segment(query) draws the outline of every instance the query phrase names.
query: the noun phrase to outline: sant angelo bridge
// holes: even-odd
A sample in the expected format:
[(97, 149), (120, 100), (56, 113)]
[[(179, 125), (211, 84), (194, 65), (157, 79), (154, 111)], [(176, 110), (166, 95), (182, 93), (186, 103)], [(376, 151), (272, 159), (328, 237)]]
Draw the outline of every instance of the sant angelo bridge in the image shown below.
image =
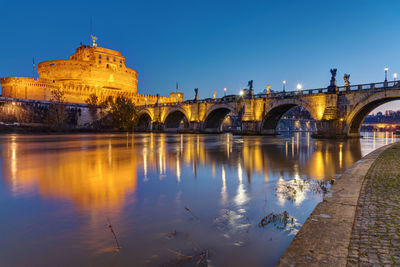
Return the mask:
[(241, 134), (277, 134), (277, 126), (279, 121), (286, 112), (295, 107), (302, 107), (307, 110), (316, 122), (317, 130), (313, 137), (328, 138), (339, 138), (360, 137), (360, 131), (361, 125), (367, 115), (378, 106), (391, 101), (400, 99), (400, 83), (396, 81), (388, 81), (376, 83), (354, 85), (336, 86), (335, 71), (332, 75), (331, 84), (326, 88), (281, 92), (272, 92), (268, 94), (253, 94), (251, 89), (241, 96), (228, 96), (220, 98), (198, 100), (197, 93), (195, 99), (177, 103), (162, 103), (158, 102), (154, 105), (138, 106), (139, 114), (139, 129), (149, 131), (184, 132), (218, 133), (223, 131), (223, 123), (228, 116), (234, 132)]

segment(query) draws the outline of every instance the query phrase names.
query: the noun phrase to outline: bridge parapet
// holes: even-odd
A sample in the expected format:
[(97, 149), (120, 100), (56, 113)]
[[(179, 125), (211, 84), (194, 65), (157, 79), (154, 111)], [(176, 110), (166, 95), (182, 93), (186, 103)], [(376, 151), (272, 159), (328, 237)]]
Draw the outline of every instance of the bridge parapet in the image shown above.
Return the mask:
[[(178, 103), (161, 103), (154, 105), (138, 106), (138, 110), (145, 110), (149, 113), (153, 123), (156, 123), (161, 130), (165, 128), (164, 123), (169, 114), (173, 114), (178, 119), (184, 119), (190, 130), (200, 132), (218, 132), (222, 129), (221, 125), (229, 118), (233, 121), (237, 122), (234, 127), (239, 133), (265, 133), (272, 134), (276, 133), (276, 127), (281, 117), (292, 108), (298, 106), (308, 110), (318, 125), (318, 136), (331, 138), (335, 136), (340, 137), (359, 136), (359, 129), (364, 118), (374, 108), (382, 104), (393, 100), (400, 99), (400, 82), (396, 81), (351, 85), (335, 87), (333, 91), (326, 88), (309, 89), (296, 91), (274, 92), (246, 96), (232, 95), (214, 99), (188, 100)], [(168, 124), (177, 126), (180, 122), (174, 122), (169, 117)], [(173, 112), (181, 112), (181, 115)]]
[[(227, 96), (220, 98), (211, 98), (196, 100), (188, 100), (181, 102), (175, 102), (163, 103), (147, 105), (142, 105), (147, 107), (168, 106), (178, 106), (186, 104), (218, 103), (241, 101), (248, 99), (268, 98), (269, 99), (276, 98), (295, 97), (307, 95), (324, 94), (329, 94), (328, 88), (317, 88), (315, 89), (308, 89), (292, 91), (277, 92), (273, 92), (265, 94), (256, 94), (252, 96), (245, 96), (235, 95)], [(388, 82), (383, 82), (363, 84), (352, 85), (346, 86), (337, 86), (337, 93), (346, 93), (358, 91), (375, 90), (379, 90), (395, 88), (400, 87), (400, 81), (386, 81)]]

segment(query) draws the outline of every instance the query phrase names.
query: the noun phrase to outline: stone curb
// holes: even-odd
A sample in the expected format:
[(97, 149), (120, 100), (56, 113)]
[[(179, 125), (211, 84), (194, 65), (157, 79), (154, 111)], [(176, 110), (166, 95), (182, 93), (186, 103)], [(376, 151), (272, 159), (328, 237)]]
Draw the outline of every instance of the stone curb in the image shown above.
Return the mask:
[(317, 205), (285, 252), (284, 252), (276, 266), (346, 266), (347, 262), (348, 249), (350, 242), (353, 225), (355, 218), (358, 200), (364, 179), (368, 171), (373, 163), (383, 151), (397, 143), (393, 143), (382, 147), (370, 153), (357, 162), (351, 167), (339, 178), (326, 195), (323, 201)]

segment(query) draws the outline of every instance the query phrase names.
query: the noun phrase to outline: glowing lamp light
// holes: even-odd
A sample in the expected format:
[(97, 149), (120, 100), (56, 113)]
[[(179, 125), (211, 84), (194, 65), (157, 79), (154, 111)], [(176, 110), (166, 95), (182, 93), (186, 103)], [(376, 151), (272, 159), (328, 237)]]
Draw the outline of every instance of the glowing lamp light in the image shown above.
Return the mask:
[(283, 84), (286, 84), (286, 80), (283, 80)]
[(397, 73), (394, 73), (393, 76), (394, 80), (398, 79), (397, 78)]
[(301, 90), (302, 89), (302, 85), (299, 83), (298, 83), (296, 88), (298, 89), (296, 90)]
[(12, 104), (13, 105), (15, 106), (16, 104), (17, 103), (13, 101)]
[(386, 73), (388, 71), (388, 67), (385, 67), (384, 71), (385, 70)]
[(244, 93), (242, 89), (240, 92), (240, 96), (243, 96)]

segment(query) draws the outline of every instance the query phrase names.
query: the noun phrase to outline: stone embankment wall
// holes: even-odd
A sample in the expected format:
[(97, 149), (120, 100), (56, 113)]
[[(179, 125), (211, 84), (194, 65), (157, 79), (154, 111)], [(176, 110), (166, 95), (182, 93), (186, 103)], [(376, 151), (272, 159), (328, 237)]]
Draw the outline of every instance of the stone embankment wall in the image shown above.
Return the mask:
[[(12, 119), (5, 122), (23, 122), (44, 123), (45, 118), (43, 117), (46, 113), (50, 107), (53, 102), (47, 101), (42, 101), (22, 99), (16, 99), (12, 98), (0, 97), (0, 101), (2, 110), (2, 116), (8, 116)], [(89, 110), (88, 106), (84, 104), (63, 103), (66, 113), (71, 113), (75, 115), (76, 127), (84, 127), (90, 124), (93, 120)], [(31, 114), (26, 114), (27, 112), (31, 112)]]

